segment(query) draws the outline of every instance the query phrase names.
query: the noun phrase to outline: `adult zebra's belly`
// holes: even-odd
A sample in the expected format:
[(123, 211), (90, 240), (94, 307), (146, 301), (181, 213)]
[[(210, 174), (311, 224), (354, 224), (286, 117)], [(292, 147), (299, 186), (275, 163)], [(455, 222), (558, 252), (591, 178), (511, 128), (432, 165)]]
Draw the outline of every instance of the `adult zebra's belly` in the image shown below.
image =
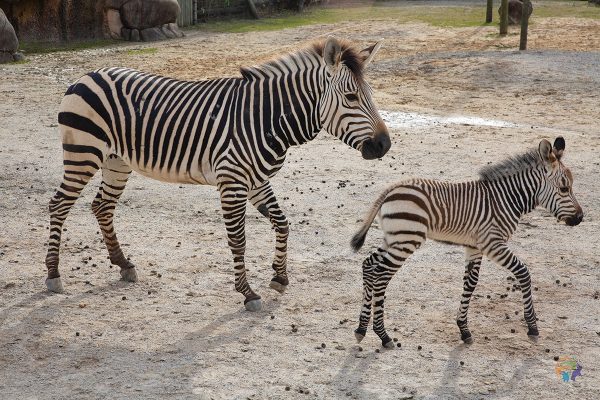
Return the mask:
[(192, 164), (190, 169), (184, 168), (177, 170), (173, 168), (170, 169), (165, 167), (161, 168), (158, 166), (153, 167), (144, 165), (134, 160), (126, 160), (133, 170), (141, 175), (164, 182), (171, 183), (193, 184), (210, 185), (216, 185), (217, 182), (216, 175), (209, 165), (200, 165), (196, 163)]
[(476, 239), (471, 235), (466, 233), (442, 232), (438, 232), (430, 229), (427, 233), (427, 237), (434, 240), (441, 242), (452, 244), (469, 246), (472, 247), (476, 247)]

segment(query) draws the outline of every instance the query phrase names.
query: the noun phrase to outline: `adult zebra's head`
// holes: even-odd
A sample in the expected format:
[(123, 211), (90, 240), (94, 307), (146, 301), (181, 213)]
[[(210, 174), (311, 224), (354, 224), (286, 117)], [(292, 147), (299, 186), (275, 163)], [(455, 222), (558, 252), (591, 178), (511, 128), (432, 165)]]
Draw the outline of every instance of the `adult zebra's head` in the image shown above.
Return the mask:
[(583, 219), (583, 212), (572, 191), (573, 177), (571, 172), (561, 161), (565, 147), (565, 141), (562, 137), (558, 137), (552, 145), (545, 139), (540, 142), (539, 149), (540, 156), (545, 163), (547, 172), (539, 194), (538, 200), (541, 206), (545, 208), (558, 218), (559, 221), (564, 221), (567, 225), (572, 226), (578, 225)]
[(321, 51), (326, 66), (327, 74), (325, 91), (320, 104), (320, 121), (324, 130), (338, 138), (350, 146), (360, 151), (364, 159), (373, 159), (382, 157), (389, 150), (391, 143), (388, 131), (372, 99), (372, 89), (365, 81), (363, 75), (365, 69), (371, 61), (381, 46), (381, 41), (359, 52), (355, 50), (346, 43), (329, 36), (323, 46)]

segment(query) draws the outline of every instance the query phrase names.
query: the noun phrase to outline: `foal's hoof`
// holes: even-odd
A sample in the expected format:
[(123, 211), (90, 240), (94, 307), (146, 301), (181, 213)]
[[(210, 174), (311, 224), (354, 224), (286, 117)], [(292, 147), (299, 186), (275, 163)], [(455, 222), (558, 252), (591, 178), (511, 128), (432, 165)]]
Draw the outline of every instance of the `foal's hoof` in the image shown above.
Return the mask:
[(247, 311), (251, 311), (255, 312), (256, 311), (260, 311), (262, 308), (262, 303), (260, 298), (252, 300), (250, 300), (245, 302), (245, 307)]
[(361, 329), (359, 328), (354, 331), (354, 332), (357, 343), (360, 343), (364, 338), (366, 334), (366, 329)]
[(469, 332), (461, 332), (461, 340), (466, 344), (471, 344), (473, 343), (473, 339), (471, 333)]
[(393, 340), (389, 339), (389, 340), (384, 343), (385, 342), (382, 342), (382, 346), (385, 348), (389, 349), (393, 349), (394, 348), (394, 344)]
[(539, 332), (537, 328), (529, 328), (527, 334), (528, 335), (530, 339), (537, 339), (539, 335)]
[(46, 281), (46, 285), (49, 291), (57, 293), (63, 293), (64, 291), (60, 277), (56, 277), (58, 278), (51, 278), (53, 279), (47, 278)]
[(129, 282), (137, 282), (138, 278), (137, 273), (134, 267), (130, 268), (120, 270), (121, 279), (124, 281)]

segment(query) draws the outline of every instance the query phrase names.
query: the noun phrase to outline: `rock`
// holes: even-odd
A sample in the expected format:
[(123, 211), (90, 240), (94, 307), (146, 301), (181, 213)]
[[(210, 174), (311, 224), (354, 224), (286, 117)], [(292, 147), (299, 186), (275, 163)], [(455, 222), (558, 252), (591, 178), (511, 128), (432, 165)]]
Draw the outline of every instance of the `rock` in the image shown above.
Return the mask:
[(0, 64), (14, 61), (13, 55), (11, 53), (7, 52), (0, 51)]
[[(136, 41), (136, 42), (141, 40), (140, 35), (140, 31), (137, 29), (131, 29), (131, 33), (130, 40), (132, 41)], [(159, 276), (160, 278), (160, 273)]]
[(183, 32), (180, 30), (178, 25), (176, 25), (178, 24), (173, 22), (168, 24), (167, 23), (168, 28), (177, 36), (175, 37), (181, 37), (185, 36)]
[(162, 32), (160, 28), (156, 27), (154, 28), (149, 28), (141, 30), (140, 31), (140, 36), (141, 40), (146, 41), (156, 41), (165, 39), (166, 37)]
[(131, 40), (131, 32), (132, 30), (128, 28), (124, 27), (122, 27), (121, 30), (121, 37), (125, 40)]
[(170, 29), (168, 24), (166, 24), (161, 27), (161, 29), (162, 33), (168, 38), (175, 38), (178, 36)]
[(123, 26), (121, 19), (120, 12), (115, 9), (108, 9), (106, 13), (107, 22), (109, 30), (110, 37), (114, 39), (121, 39), (122, 37), (121, 33)]
[(2, 9), (0, 9), (0, 53), (2, 53), (0, 56), (0, 62), (13, 62), (13, 54), (17, 51), (19, 44), (15, 31)]
[(175, 22), (180, 11), (180, 6), (176, 0), (131, 0), (124, 3), (120, 8), (122, 22), (126, 27), (144, 30), (149, 28), (158, 27), (168, 23)]

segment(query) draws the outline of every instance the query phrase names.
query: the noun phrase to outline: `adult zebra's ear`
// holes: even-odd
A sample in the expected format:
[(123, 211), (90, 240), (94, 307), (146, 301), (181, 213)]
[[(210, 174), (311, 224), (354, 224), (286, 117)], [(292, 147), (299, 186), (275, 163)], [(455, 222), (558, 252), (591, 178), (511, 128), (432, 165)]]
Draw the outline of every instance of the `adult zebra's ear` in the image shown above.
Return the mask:
[(381, 47), (383, 40), (383, 38), (376, 43), (375, 44), (360, 51), (359, 56), (361, 56), (363, 60), (362, 64), (363, 70), (369, 65)]
[(565, 142), (564, 138), (559, 136), (555, 139), (553, 147), (553, 153), (556, 157), (559, 161), (560, 160), (564, 152), (565, 146)]
[(557, 159), (553, 152), (553, 148), (549, 141), (545, 139), (544, 139), (540, 142), (539, 147), (539, 152), (542, 159), (544, 161), (548, 164), (548, 167), (551, 167), (552, 165)]
[(341, 58), (341, 46), (338, 40), (332, 36), (328, 36), (327, 40), (323, 49), (323, 57), (327, 66), (328, 66), (331, 72), (335, 72), (340, 64)]

